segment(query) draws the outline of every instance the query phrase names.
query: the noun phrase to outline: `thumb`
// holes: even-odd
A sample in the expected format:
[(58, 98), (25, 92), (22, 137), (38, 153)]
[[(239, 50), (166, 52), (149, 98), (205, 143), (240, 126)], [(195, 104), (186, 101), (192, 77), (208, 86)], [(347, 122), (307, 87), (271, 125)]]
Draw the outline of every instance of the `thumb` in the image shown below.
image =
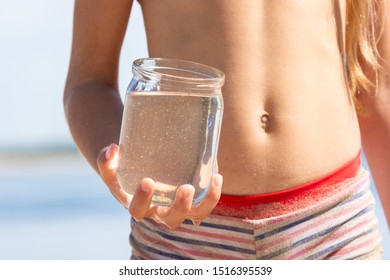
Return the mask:
[(107, 186), (113, 195), (124, 207), (128, 208), (130, 204), (131, 200), (131, 196), (124, 191), (121, 187), (117, 179), (117, 171), (119, 156), (119, 147), (115, 144), (111, 144), (103, 149), (100, 153), (97, 160), (97, 164), (101, 178)]

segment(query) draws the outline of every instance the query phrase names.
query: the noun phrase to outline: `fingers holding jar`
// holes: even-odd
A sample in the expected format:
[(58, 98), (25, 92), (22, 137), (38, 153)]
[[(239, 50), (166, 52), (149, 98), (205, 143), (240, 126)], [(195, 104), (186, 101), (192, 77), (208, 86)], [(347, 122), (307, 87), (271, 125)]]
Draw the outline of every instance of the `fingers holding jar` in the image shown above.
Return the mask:
[(139, 221), (145, 218), (150, 218), (173, 229), (179, 227), (185, 219), (191, 219), (194, 225), (199, 225), (211, 212), (217, 204), (221, 194), (222, 180), (222, 176), (218, 174), (214, 175), (209, 188), (206, 194), (199, 204), (193, 205), (195, 189), (192, 185), (186, 184), (182, 185), (177, 189), (175, 198), (171, 205), (166, 206), (153, 204), (152, 200), (155, 190), (161, 188), (161, 183), (156, 183), (153, 179), (147, 178), (142, 179), (132, 196), (124, 191), (117, 179), (117, 172), (119, 152), (119, 147), (115, 144), (111, 144), (100, 152), (97, 162), (101, 178), (105, 183), (114, 197), (125, 207), (129, 210), (130, 215)]
[(217, 204), (221, 195), (222, 183), (222, 176), (219, 174), (214, 175), (210, 186), (207, 193), (201, 202), (196, 205), (192, 204), (195, 192), (195, 188), (188, 184), (180, 186), (176, 192), (175, 201), (169, 206), (153, 205), (151, 202), (154, 188), (156, 184), (153, 180), (149, 179), (142, 180), (133, 197), (129, 211), (132, 216), (137, 220), (141, 220), (144, 218), (151, 218), (156, 221), (165, 225), (172, 229), (179, 227), (185, 219), (190, 219), (194, 225), (200, 225), (202, 221), (210, 214)]

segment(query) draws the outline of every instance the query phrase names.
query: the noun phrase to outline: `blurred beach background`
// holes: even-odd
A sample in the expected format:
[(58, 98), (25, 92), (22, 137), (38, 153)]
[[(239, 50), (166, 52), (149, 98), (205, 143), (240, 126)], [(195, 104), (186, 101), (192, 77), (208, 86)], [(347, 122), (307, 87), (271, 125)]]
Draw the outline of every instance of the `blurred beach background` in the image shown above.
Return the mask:
[[(115, 200), (97, 175), (80, 155), (74, 145), (65, 121), (62, 103), (62, 94), (67, 73), (70, 54), (74, 2), (70, 0), (0, 0), (0, 133), (0, 259), (129, 259), (131, 251), (128, 241), (130, 229), (130, 217), (126, 210)], [(146, 41), (141, 13), (139, 5), (135, 2), (124, 45), (120, 65), (120, 88), (122, 97), (132, 76), (131, 65), (136, 58), (147, 56)]]
[[(62, 96), (70, 54), (73, 12), (73, 0), (0, 0), (0, 38), (1, 42), (0, 63), (0, 253), (0, 259), (46, 260), (81, 259), (128, 259), (131, 252), (128, 242), (129, 226), (129, 215), (125, 209), (116, 202), (100, 179), (79, 154), (72, 141), (65, 121), (62, 104)], [(147, 56), (146, 41), (141, 13), (139, 6), (135, 1), (121, 57), (119, 82), (122, 96), (132, 75), (131, 70), (132, 61), (138, 58)], [(378, 199), (377, 212), (380, 220), (383, 237), (384, 259), (390, 259), (390, 239), (382, 208)]]

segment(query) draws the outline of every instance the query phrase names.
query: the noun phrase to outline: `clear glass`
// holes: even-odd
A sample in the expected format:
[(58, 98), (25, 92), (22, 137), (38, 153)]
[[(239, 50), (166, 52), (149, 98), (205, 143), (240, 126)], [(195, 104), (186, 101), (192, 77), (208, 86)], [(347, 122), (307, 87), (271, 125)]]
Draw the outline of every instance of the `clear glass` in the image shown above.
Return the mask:
[(221, 91), (224, 81), (224, 73), (214, 68), (193, 62), (173, 59), (162, 59), (147, 58), (134, 61), (132, 69), (133, 76), (126, 93), (119, 147), (119, 163), (117, 175), (121, 187), (130, 194), (134, 194), (136, 188), (143, 178), (151, 178), (157, 183), (152, 203), (158, 205), (169, 205), (173, 202), (177, 188), (184, 184), (192, 184), (195, 188), (193, 204), (199, 203), (206, 194), (213, 175), (216, 171), (218, 145), (221, 127), (223, 111), (223, 100)]

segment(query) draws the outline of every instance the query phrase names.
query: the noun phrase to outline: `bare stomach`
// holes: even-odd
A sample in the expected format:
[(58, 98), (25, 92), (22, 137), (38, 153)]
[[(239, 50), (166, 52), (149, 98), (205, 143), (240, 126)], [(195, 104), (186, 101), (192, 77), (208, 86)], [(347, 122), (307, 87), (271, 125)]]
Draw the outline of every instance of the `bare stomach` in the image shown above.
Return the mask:
[[(329, 97), (319, 92), (309, 92), (295, 95), (295, 102), (279, 95), (274, 95), (266, 99), (273, 101), (261, 105), (257, 104), (251, 96), (252, 102), (243, 102), (236, 105), (231, 105), (228, 94), (226, 104), (218, 157), (219, 172), (224, 176), (223, 194), (246, 195), (272, 192), (295, 187), (321, 177), (331, 172), (350, 160), (358, 154), (360, 147), (360, 137), (358, 124), (352, 104), (343, 97), (343, 92), (335, 93)], [(311, 94), (318, 98), (310, 98)]]
[(332, 1), (198, 1), (192, 5), (185, 1), (167, 0), (161, 6), (158, 1), (142, 1), (142, 8), (147, 36), (149, 55), (153, 57), (172, 57), (200, 62), (222, 70), (226, 76), (226, 82), (222, 90), (224, 101), (224, 112), (218, 157), (219, 172), (224, 176), (223, 193), (239, 195), (271, 192), (291, 188), (318, 178), (336, 169), (354, 157), (360, 149), (360, 137), (356, 114), (345, 84), (343, 57), (343, 25), (345, 21), (344, 0), (337, 5)]

